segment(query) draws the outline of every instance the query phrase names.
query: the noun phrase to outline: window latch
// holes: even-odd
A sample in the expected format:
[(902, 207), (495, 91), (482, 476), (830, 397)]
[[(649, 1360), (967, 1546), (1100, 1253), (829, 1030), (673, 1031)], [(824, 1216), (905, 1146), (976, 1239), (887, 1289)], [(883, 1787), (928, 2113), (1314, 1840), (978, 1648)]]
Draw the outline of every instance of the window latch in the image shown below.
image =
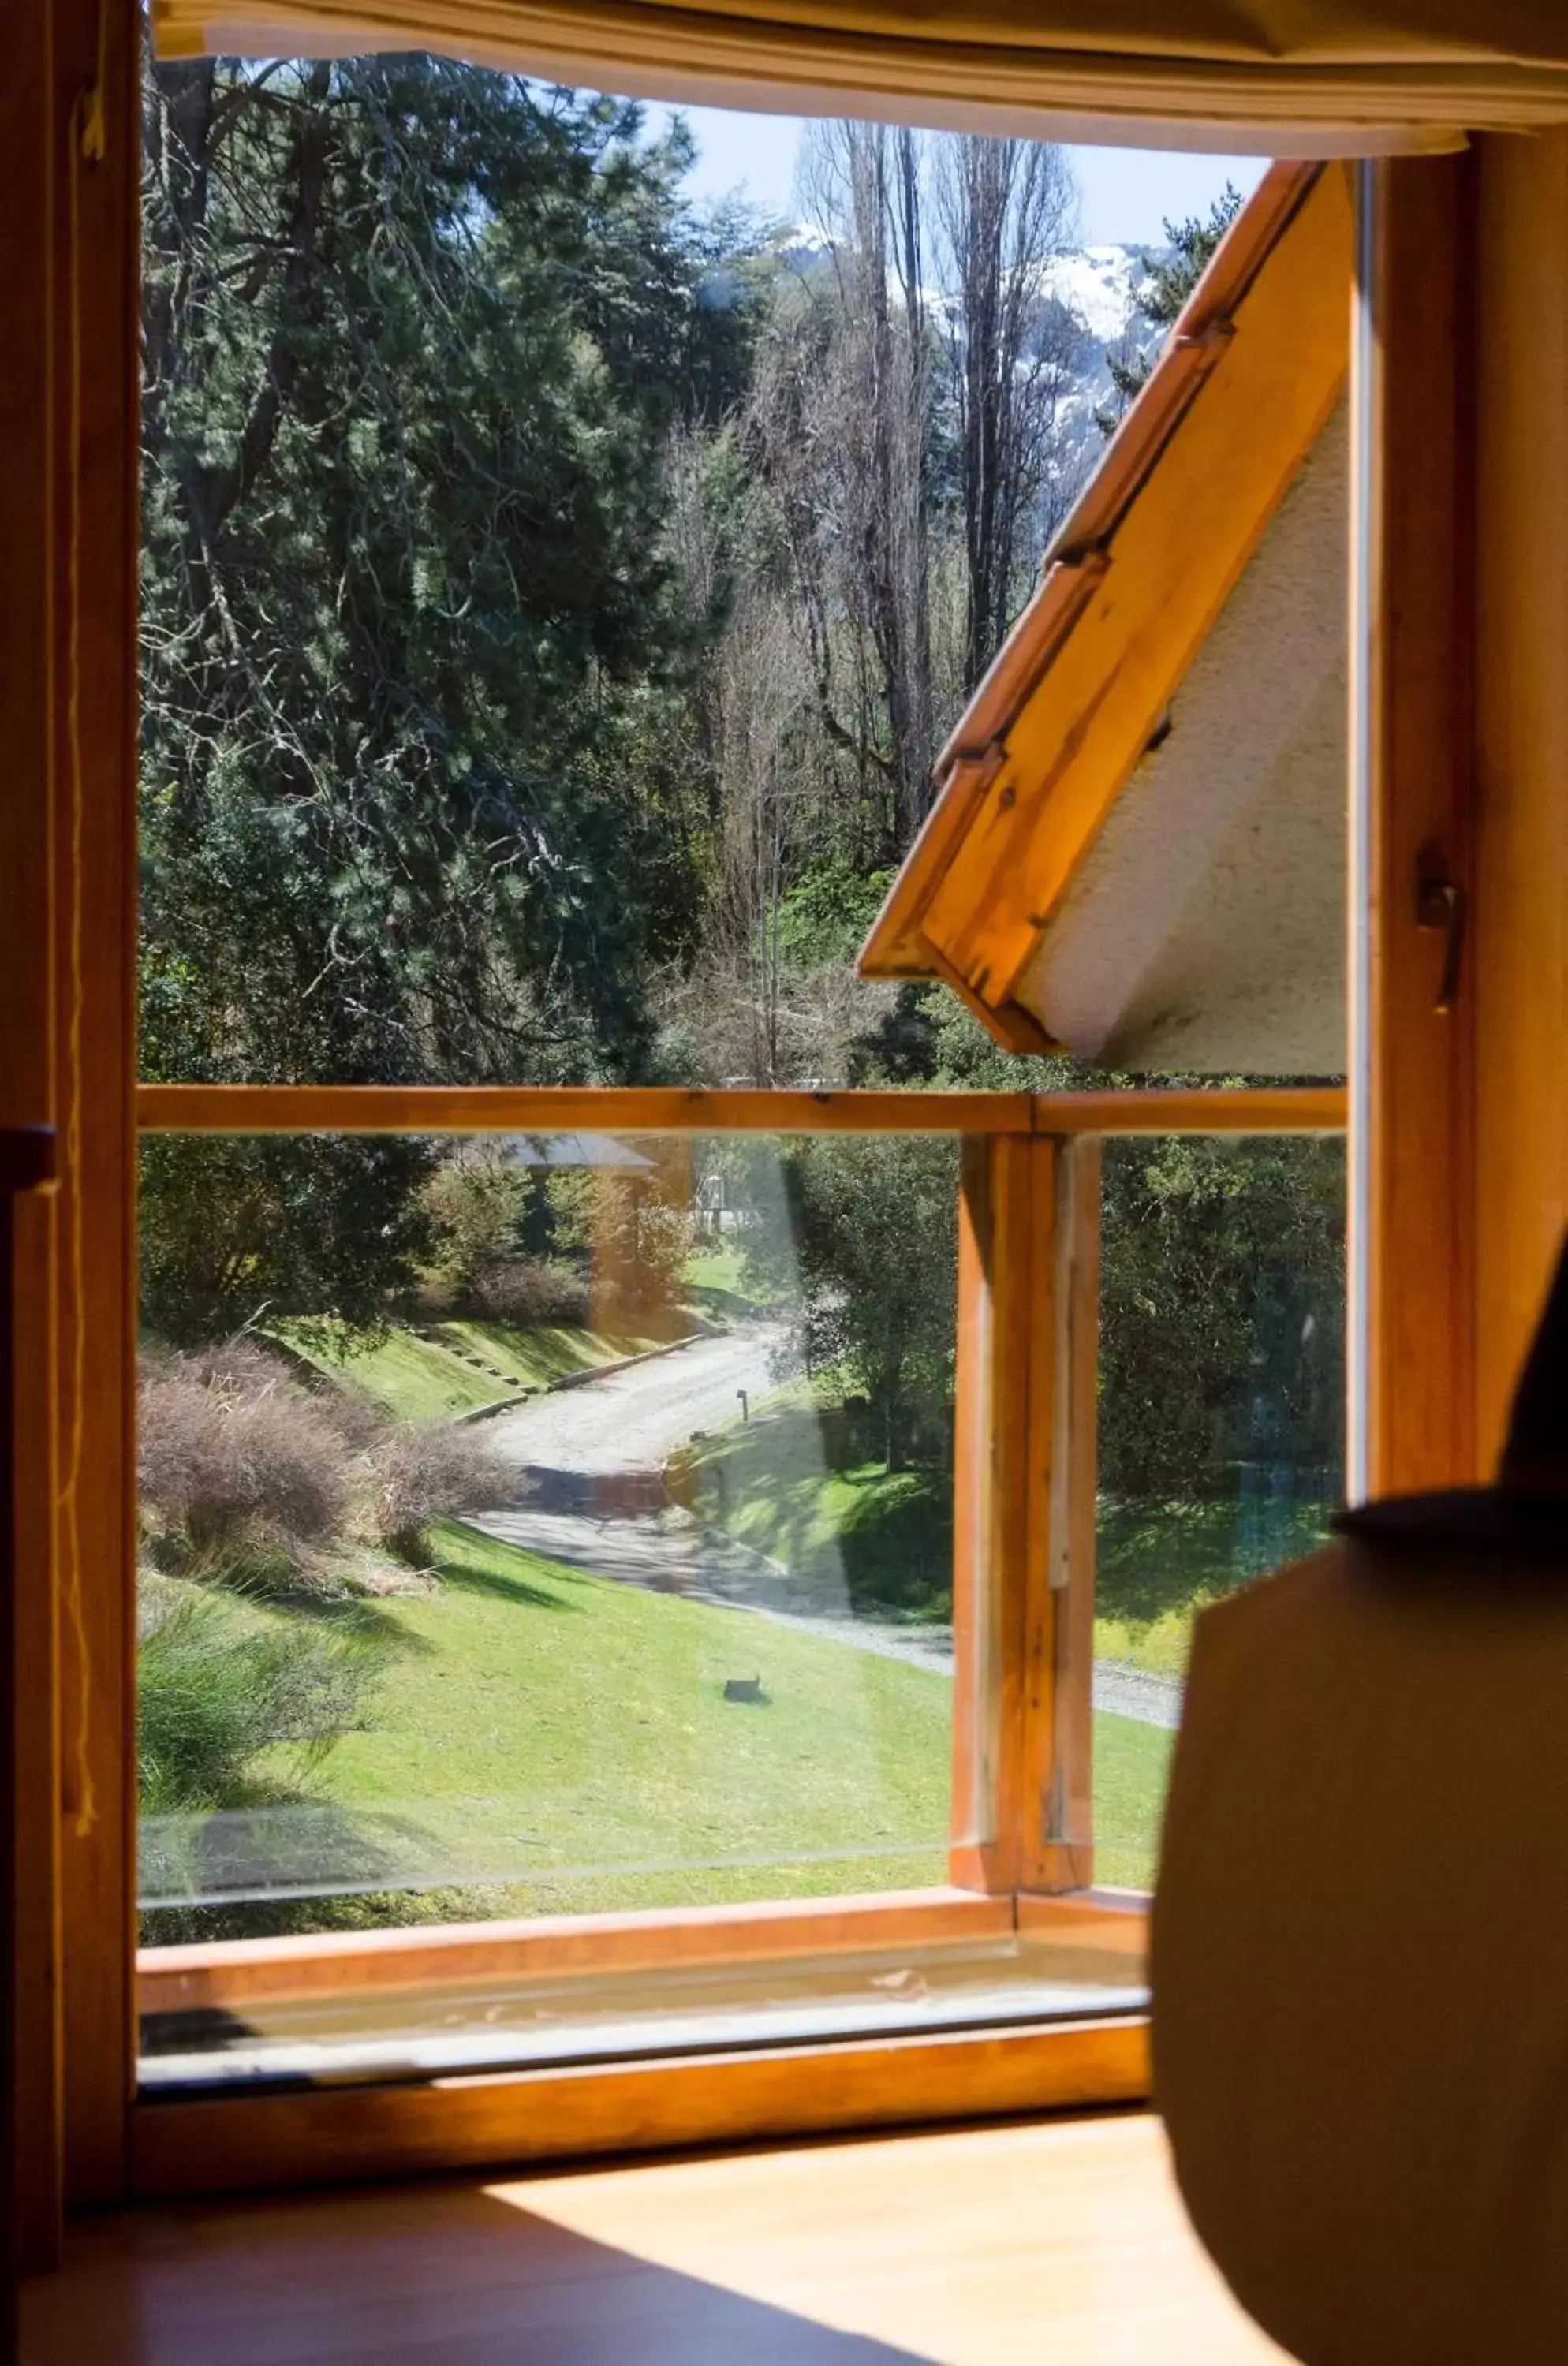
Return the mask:
[(1418, 929), (1441, 931), (1444, 939), (1443, 959), (1433, 1009), (1438, 1016), (1451, 1013), (1458, 996), (1464, 941), (1466, 906), (1465, 890), (1451, 877), (1440, 849), (1433, 843), (1423, 848), (1417, 861), (1416, 920)]

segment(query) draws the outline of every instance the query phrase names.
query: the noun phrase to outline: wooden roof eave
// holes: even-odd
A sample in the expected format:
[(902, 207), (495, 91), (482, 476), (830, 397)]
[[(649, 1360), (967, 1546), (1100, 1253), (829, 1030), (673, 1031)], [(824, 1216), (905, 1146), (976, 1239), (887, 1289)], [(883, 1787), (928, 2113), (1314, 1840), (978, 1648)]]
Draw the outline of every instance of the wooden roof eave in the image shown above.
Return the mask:
[[(1015, 1050), (1057, 1049), (1037, 1021), (1010, 994), (1046, 919), (1020, 845), (1041, 828), (1048, 795), (1009, 824), (1022, 787), (1012, 738), (1055, 667), (1093, 611), (1099, 646), (1089, 669), (1102, 685), (1114, 676), (1119, 562), (1147, 489), (1182, 466), (1184, 434), (1205, 389), (1220, 373), (1235, 377), (1247, 302), (1276, 255), (1307, 283), (1297, 291), (1310, 326), (1303, 335), (1304, 398), (1262, 418), (1280, 442), (1256, 515), (1228, 524), (1238, 551), (1218, 568), (1220, 594), (1206, 603), (1206, 632), (1323, 423), (1343, 380), (1348, 345), (1349, 191), (1342, 167), (1281, 163), (1272, 168), (1230, 229), (1178, 321), (1153, 374), (1122, 421), (1096, 473), (1048, 551), (1041, 586), (1009, 637), (937, 761), (938, 798), (862, 951), (858, 967), (864, 977), (943, 977), (1000, 1040)], [(1142, 713), (1120, 733), (1111, 776), (1049, 819), (1056, 834), (1056, 892), (1081, 861), (1195, 650), (1192, 636), (1173, 629), (1151, 690), (1145, 665)], [(998, 897), (1015, 906), (1005, 948), (997, 945), (986, 903)], [(975, 839), (999, 835), (1008, 841), (1002, 862), (970, 860)], [(1341, 267), (1328, 290), (1320, 286), (1325, 254), (1342, 248)], [(1071, 759), (1076, 716), (1062, 715), (1056, 742)], [(1280, 303), (1267, 305), (1277, 335)], [(974, 875), (954, 893), (955, 873)]]

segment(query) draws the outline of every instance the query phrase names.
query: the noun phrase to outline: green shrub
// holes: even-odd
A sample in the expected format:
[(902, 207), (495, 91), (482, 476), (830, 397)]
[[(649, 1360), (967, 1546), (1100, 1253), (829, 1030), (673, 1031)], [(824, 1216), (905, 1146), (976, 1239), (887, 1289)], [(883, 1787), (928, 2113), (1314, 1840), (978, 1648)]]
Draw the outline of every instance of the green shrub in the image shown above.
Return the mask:
[(366, 1634), (352, 1628), (301, 1619), (254, 1621), (234, 1604), (184, 1581), (143, 1580), (139, 1667), (138, 1777), (141, 1806), (146, 1815), (209, 1810), (246, 1803), (257, 1790), (259, 1758), (276, 1744), (286, 1745), (292, 1755), (269, 1786), (273, 1793), (298, 1788), (342, 1734), (365, 1723), (383, 1652)]

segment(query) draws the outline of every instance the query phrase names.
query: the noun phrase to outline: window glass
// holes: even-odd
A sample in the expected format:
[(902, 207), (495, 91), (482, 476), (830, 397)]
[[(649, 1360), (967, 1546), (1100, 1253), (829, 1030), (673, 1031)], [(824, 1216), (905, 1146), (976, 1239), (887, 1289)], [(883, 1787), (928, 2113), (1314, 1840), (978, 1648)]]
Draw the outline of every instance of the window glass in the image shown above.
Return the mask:
[[(1138, 1966), (1124, 1954), (1018, 1945), (1005, 1898), (951, 1931), (918, 1903), (948, 1882), (953, 1817), (953, 1464), (957, 1144), (946, 1138), (682, 1139), (581, 1132), (450, 1139), (155, 1137), (144, 1146), (140, 1621), (140, 1886), (148, 2081), (337, 2074), (632, 2050), (650, 2044), (959, 2022), (1133, 2000)], [(387, 1957), (314, 1981), (284, 1958), (225, 1989), (223, 1942), (332, 1933), (344, 1942), (505, 1923), (505, 1953), (403, 1977)], [(690, 1923), (690, 1910), (818, 1900), (829, 1921), (772, 1938)]]
[(141, 1400), (141, 1895), (150, 1939), (713, 1903), (928, 1886), (946, 1880), (952, 1715), (952, 1470), (956, 1147), (945, 1138), (688, 1141), (581, 1132), (458, 1141), (172, 1138), (145, 1151), (146, 1328)]
[(1321, 1544), (1343, 1492), (1345, 1160), (1338, 1140), (1172, 1137), (1108, 1141), (1103, 1147), (1094, 1702), (1094, 1833), (1096, 1879), (1117, 1887), (1149, 1887), (1192, 1623), (1206, 1604)]

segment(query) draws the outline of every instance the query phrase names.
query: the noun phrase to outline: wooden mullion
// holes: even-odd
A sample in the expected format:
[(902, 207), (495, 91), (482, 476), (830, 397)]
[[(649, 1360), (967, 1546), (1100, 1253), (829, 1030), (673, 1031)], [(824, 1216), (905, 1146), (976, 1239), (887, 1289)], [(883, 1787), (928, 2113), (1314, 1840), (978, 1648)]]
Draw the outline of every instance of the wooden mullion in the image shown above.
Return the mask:
[(993, 1844), (998, 1738), (994, 1683), (999, 1642), (988, 1575), (990, 1562), (988, 1466), (994, 1355), (991, 1287), (991, 1142), (976, 1137), (963, 1145), (957, 1233), (957, 1321), (954, 1390), (953, 1545), (953, 1668), (949, 1878), (956, 1886), (986, 1891), (1007, 1886), (994, 1879)]
[(1093, 1883), (1093, 1664), (1097, 1512), (1100, 1150), (1098, 1139), (1062, 1144), (1056, 1179), (1051, 1304), (1054, 1368), (1052, 1469), (1048, 1575), (1053, 1610), (1053, 1671), (1049, 1765), (1043, 1770), (1050, 1808), (1042, 1842), (1025, 1866), (1021, 1887), (1043, 1892), (1086, 1889)]
[(952, 1879), (993, 1893), (1016, 1891), (1043, 1834), (1050, 1763), (1055, 1614), (1048, 1569), (1054, 1376), (1051, 1301), (1058, 1144), (1052, 1141), (998, 1138), (966, 1147), (962, 1183), (954, 1523), (955, 1718)]

